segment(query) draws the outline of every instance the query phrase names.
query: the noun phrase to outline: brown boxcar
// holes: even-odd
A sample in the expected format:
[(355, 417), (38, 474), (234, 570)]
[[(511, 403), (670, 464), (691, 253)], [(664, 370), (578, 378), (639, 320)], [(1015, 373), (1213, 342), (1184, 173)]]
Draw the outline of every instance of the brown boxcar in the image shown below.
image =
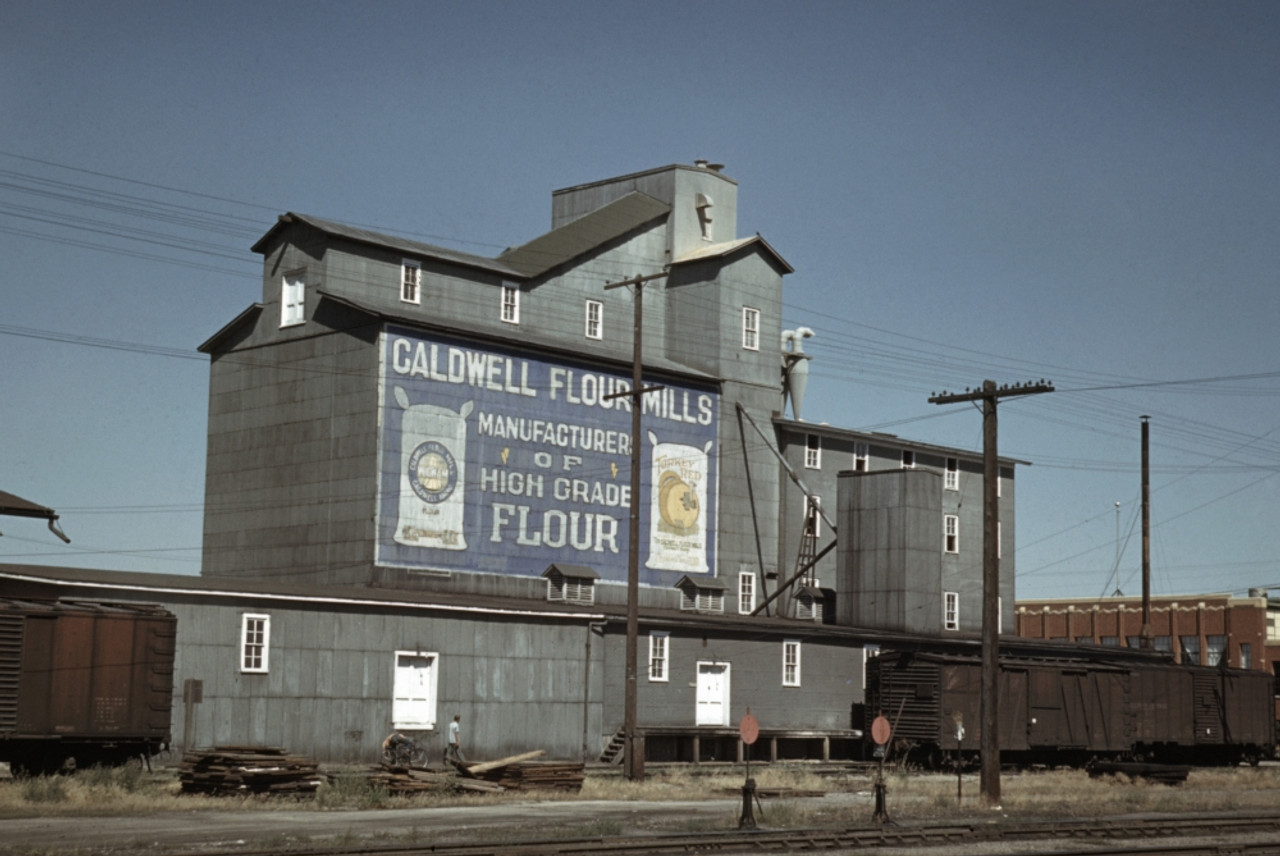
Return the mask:
[(170, 741), (176, 618), (161, 607), (140, 604), (0, 599), (0, 760), (7, 760), (16, 774), (51, 772), (69, 767), (124, 763), (128, 758), (154, 754)]
[[(1156, 655), (1091, 649), (1062, 649), (1053, 656), (1042, 647), (1032, 656), (1001, 656), (999, 672), (1001, 756), (1004, 762), (1079, 765), (1094, 759), (1132, 758), (1179, 763), (1232, 763), (1271, 755), (1275, 741), (1272, 680), (1269, 674), (1241, 670), (1174, 665)], [(972, 653), (886, 650), (867, 661), (866, 715), (869, 720), (882, 713), (893, 724), (895, 750), (927, 765), (937, 765), (960, 754), (973, 761), (980, 747), (980, 659)]]

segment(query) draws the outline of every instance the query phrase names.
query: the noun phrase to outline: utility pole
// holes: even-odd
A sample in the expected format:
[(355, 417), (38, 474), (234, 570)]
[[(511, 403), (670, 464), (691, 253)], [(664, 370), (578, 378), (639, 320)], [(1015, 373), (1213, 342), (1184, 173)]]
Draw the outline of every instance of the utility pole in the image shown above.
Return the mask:
[(1150, 496), (1149, 473), (1149, 416), (1143, 414), (1141, 418), (1141, 471), (1142, 533), (1142, 624), (1140, 632), (1140, 649), (1149, 651), (1154, 649), (1151, 622), (1150, 575)]
[(929, 398), (929, 403), (944, 404), (983, 400), (984, 474), (982, 649), (980, 700), (981, 739), (980, 745), (981, 759), (980, 787), (984, 801), (989, 805), (998, 805), (1001, 794), (999, 755), (998, 659), (999, 615), (999, 561), (998, 544), (999, 522), (997, 399), (1004, 397), (1051, 392), (1055, 389), (1044, 381), (997, 388), (994, 381), (985, 379), (981, 389), (958, 394), (943, 393)]
[(644, 779), (643, 741), (637, 729), (638, 688), (637, 683), (638, 659), (638, 593), (641, 485), (641, 425), (642, 397), (645, 393), (662, 387), (642, 388), (643, 285), (649, 281), (667, 276), (665, 272), (646, 276), (635, 276), (630, 279), (605, 285), (605, 290), (634, 285), (633, 356), (632, 386), (629, 391), (610, 395), (605, 398), (629, 397), (631, 401), (631, 451), (626, 648), (624, 707), (624, 775), (628, 780), (639, 781)]

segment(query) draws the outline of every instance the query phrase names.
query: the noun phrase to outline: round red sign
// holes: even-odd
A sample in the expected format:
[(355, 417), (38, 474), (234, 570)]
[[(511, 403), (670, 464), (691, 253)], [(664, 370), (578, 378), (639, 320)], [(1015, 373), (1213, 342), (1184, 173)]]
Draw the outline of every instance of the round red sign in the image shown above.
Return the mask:
[(752, 714), (746, 713), (740, 721), (739, 728), (740, 738), (744, 744), (751, 745), (758, 739), (759, 733), (759, 725), (757, 720)]
[(891, 727), (887, 718), (882, 715), (876, 717), (871, 726), (871, 735), (874, 742), (878, 745), (882, 746), (888, 743), (891, 735)]

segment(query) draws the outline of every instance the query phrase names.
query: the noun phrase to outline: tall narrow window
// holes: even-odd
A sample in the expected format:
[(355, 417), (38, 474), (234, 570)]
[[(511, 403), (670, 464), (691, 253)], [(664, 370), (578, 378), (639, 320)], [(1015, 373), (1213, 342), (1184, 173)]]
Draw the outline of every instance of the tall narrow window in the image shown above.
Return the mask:
[(263, 614), (247, 614), (242, 614), (240, 668), (241, 672), (250, 673), (266, 673), (268, 668), (270, 616)]
[(502, 287), (501, 321), (513, 324), (520, 324), (520, 291), (517, 285), (510, 283), (504, 283)]
[(305, 322), (305, 280), (302, 272), (285, 275), (282, 282), (281, 303), (281, 327), (297, 325)]
[(805, 467), (811, 469), (821, 469), (821, 439), (819, 435), (813, 434), (806, 434)]
[(1240, 643), (1239, 647), (1240, 657), (1239, 668), (1244, 669), (1249, 669), (1253, 668), (1252, 663), (1252, 658), (1251, 643)]
[(816, 495), (808, 495), (804, 497), (805, 504), (803, 536), (817, 538), (820, 534), (821, 508), (821, 498)]
[(958, 459), (949, 456), (945, 462), (944, 488), (953, 491), (959, 490), (959, 476)]
[(392, 726), (397, 729), (425, 730), (434, 728), (437, 714), (437, 654), (433, 652), (407, 651), (395, 651), (392, 709)]
[(738, 596), (739, 594), (738, 610), (740, 614), (751, 614), (755, 608), (755, 576), (753, 571), (740, 571), (739, 576)]
[(784, 640), (783, 647), (783, 665), (782, 682), (784, 686), (797, 687), (801, 685), (801, 657), (800, 640)]
[(599, 340), (603, 338), (602, 321), (603, 305), (601, 301), (595, 300), (587, 300), (585, 310), (585, 336), (590, 339)]
[(958, 593), (954, 592), (944, 592), (944, 612), (943, 616), (944, 630), (954, 631), (959, 630), (958, 605)]
[(954, 554), (959, 552), (958, 538), (958, 515), (944, 515), (944, 548), (945, 552)]
[(901, 464), (902, 468), (915, 468), (915, 454), (913, 450), (908, 450), (904, 449), (901, 453)]
[(857, 442), (854, 446), (854, 451), (853, 470), (859, 472), (868, 472), (869, 448), (867, 443)]
[(411, 260), (403, 260), (402, 265), (401, 294), (400, 298), (402, 302), (413, 304), (420, 304), (421, 269), (418, 262)]
[(649, 635), (649, 681), (654, 682), (668, 682), (668, 648), (669, 634), (665, 632), (654, 632)]
[(760, 314), (758, 309), (743, 306), (742, 313), (742, 348), (754, 351), (759, 351), (759, 330)]

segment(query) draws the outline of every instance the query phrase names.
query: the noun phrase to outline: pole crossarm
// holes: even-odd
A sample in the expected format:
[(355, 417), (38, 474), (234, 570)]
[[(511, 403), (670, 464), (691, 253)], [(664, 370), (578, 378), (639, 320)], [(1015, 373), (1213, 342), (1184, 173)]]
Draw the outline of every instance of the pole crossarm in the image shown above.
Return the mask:
[(998, 398), (1050, 392), (1056, 391), (1052, 385), (1041, 379), (1041, 381), (995, 387), (991, 381), (985, 382), (993, 385), (991, 390), (984, 388), (970, 390), (966, 389), (965, 393), (950, 393), (944, 390), (941, 394), (933, 393), (928, 400), (929, 403), (938, 404), (958, 403), (981, 400), (993, 397)]

